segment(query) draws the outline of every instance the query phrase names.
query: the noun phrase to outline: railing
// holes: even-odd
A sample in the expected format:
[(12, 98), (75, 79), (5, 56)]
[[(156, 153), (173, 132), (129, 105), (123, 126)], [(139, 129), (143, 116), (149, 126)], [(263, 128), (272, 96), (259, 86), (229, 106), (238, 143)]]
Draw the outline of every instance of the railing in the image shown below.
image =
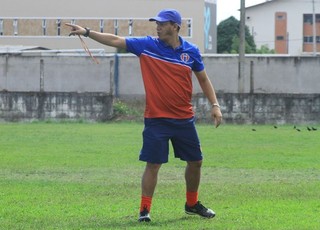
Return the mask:
[[(0, 38), (3, 37), (60, 37), (68, 35), (70, 29), (64, 26), (65, 23), (71, 23), (85, 26), (97, 31), (111, 33), (123, 36), (145, 36), (147, 35), (156, 36), (155, 24), (148, 21), (148, 18), (69, 18), (63, 17), (59, 18), (47, 17), (0, 17)], [(192, 29), (193, 23), (191, 18), (183, 18), (180, 33), (181, 37), (192, 38)]]

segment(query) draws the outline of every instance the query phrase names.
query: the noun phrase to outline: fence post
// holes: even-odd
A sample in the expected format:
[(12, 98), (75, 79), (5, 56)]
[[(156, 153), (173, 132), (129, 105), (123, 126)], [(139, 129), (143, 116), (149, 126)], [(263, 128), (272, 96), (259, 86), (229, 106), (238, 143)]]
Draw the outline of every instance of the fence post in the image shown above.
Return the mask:
[(114, 94), (114, 60), (110, 60), (110, 75), (109, 73), (110, 79), (110, 95), (113, 96)]
[(40, 92), (44, 92), (44, 60), (42, 59), (40, 59)]
[(254, 61), (251, 61), (250, 64), (250, 94), (253, 94), (254, 92), (254, 70), (253, 66), (254, 68)]

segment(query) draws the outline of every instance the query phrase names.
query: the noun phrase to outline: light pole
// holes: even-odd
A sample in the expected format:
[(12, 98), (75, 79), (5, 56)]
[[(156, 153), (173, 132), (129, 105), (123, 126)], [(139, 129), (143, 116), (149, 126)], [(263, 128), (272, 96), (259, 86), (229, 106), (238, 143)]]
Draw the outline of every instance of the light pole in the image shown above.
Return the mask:
[(245, 0), (241, 0), (240, 19), (240, 33), (239, 56), (239, 64), (238, 83), (238, 92), (240, 93), (244, 93), (245, 72)]

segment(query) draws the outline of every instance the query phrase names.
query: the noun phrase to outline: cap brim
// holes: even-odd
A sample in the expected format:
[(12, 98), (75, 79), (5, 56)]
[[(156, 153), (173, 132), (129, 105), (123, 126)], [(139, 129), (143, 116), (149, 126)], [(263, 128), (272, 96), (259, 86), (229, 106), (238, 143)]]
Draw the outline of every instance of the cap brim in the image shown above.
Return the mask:
[(152, 17), (154, 18), (150, 18), (149, 21), (155, 21), (162, 22), (166, 22), (170, 21), (170, 20), (159, 17)]

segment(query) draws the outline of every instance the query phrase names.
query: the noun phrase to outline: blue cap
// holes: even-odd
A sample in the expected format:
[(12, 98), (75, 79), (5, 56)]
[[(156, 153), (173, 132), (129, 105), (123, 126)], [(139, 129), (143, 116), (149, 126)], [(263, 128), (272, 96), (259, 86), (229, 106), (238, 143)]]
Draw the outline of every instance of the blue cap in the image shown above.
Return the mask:
[(153, 17), (149, 19), (149, 21), (166, 22), (170, 21), (176, 23), (180, 26), (181, 26), (181, 16), (179, 12), (173, 9), (165, 9), (161, 11), (160, 11), (156, 17)]

